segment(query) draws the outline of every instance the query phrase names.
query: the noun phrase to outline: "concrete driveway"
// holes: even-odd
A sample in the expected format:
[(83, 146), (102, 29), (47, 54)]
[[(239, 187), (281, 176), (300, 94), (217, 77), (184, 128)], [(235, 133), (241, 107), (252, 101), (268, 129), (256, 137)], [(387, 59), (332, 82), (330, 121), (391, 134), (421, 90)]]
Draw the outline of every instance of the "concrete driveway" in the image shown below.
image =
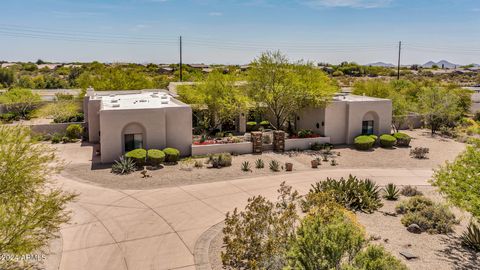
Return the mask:
[(151, 190), (113, 190), (83, 183), (58, 175), (58, 181), (65, 189), (81, 194), (76, 202), (72, 204), (73, 218), (70, 224), (64, 225), (61, 231), (63, 246), (59, 269), (72, 270), (103, 270), (110, 269), (115, 270), (128, 269), (132, 270), (155, 269), (196, 269), (193, 254), (195, 243), (202, 233), (212, 226), (222, 221), (226, 212), (245, 205), (248, 197), (260, 194), (272, 199), (277, 197), (276, 191), (283, 180), (303, 194), (306, 193), (313, 182), (330, 177), (340, 177), (352, 174), (362, 178), (367, 177), (382, 185), (392, 182), (399, 185), (426, 185), (433, 171), (426, 169), (411, 170), (407, 169), (320, 169), (316, 171), (299, 172), (290, 174), (201, 184)]

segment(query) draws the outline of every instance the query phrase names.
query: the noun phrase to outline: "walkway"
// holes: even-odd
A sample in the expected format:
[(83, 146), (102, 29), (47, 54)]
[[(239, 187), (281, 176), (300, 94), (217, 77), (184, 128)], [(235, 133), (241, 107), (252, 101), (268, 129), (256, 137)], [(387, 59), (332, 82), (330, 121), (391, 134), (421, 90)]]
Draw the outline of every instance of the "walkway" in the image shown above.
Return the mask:
[(237, 180), (141, 191), (135, 190), (124, 191), (108, 189), (86, 184), (60, 176), (58, 180), (66, 190), (74, 191), (80, 194), (79, 198), (71, 207), (73, 218), (71, 224), (64, 225), (61, 231), (63, 239), (63, 250), (59, 269), (70, 270), (115, 270), (128, 269), (132, 270), (155, 269), (195, 269), (193, 254), (195, 243), (202, 233), (215, 224), (223, 220), (225, 213), (236, 207), (244, 207), (248, 197), (260, 194), (272, 199), (277, 197), (276, 191), (283, 180), (303, 194), (306, 193), (313, 182), (330, 177), (338, 178), (352, 174), (362, 178), (367, 177), (382, 185), (392, 182), (399, 185), (426, 185), (433, 171), (425, 169), (412, 170), (404, 169), (321, 169), (317, 171), (310, 171), (288, 174)]

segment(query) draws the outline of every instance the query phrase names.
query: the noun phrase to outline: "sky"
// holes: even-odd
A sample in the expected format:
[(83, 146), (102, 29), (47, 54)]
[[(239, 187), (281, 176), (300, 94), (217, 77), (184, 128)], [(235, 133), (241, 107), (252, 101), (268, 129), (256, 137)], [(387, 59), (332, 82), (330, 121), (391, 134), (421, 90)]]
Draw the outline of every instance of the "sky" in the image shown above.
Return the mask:
[(444, 59), (457, 64), (480, 63), (480, 0), (0, 0), (0, 60), (11, 61), (35, 61), (39, 59), (58, 62), (85, 61), (153, 63), (177, 63), (179, 56), (179, 35), (183, 41), (183, 59), (185, 63), (228, 64), (247, 64), (265, 50), (280, 50), (293, 61), (301, 60), (336, 64), (346, 60), (364, 64), (379, 62), (396, 63), (398, 55), (398, 41), (402, 41), (402, 64), (422, 64), (430, 60), (437, 61)]

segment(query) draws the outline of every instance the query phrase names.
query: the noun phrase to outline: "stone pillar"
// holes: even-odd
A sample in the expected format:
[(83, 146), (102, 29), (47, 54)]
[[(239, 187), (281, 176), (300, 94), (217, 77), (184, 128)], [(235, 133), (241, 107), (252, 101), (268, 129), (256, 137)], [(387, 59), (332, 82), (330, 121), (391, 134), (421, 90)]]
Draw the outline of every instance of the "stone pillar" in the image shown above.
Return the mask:
[(238, 121), (237, 131), (242, 134), (246, 132), (246, 114), (242, 112), (239, 116)]
[(285, 148), (285, 132), (281, 130), (276, 130), (274, 131), (273, 132), (273, 143), (274, 151), (277, 152), (283, 152)]
[(262, 132), (251, 132), (251, 138), (253, 145), (253, 153), (256, 154), (261, 154), (262, 152)]

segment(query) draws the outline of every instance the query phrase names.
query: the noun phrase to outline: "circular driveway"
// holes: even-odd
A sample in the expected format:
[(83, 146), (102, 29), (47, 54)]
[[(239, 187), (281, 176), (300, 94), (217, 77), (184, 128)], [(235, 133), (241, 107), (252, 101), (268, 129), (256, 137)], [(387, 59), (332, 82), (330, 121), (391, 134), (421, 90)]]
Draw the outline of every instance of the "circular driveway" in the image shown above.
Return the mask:
[(369, 178), (381, 185), (392, 183), (399, 185), (428, 185), (427, 180), (432, 176), (432, 169), (373, 169), (324, 169), (269, 176), (148, 190), (113, 190), (84, 183), (59, 175), (57, 180), (65, 189), (79, 194), (78, 200), (69, 207), (72, 211), (72, 221), (61, 228), (63, 247), (59, 269), (72, 270), (102, 270), (110, 269), (115, 270), (128, 269), (132, 270), (155, 269), (196, 269), (193, 251), (196, 242), (203, 232), (224, 219), (225, 213), (237, 207), (244, 208), (248, 198), (258, 194), (274, 200), (277, 196), (276, 191), (283, 180), (304, 195), (314, 182), (329, 177), (346, 177), (351, 174), (361, 178)]

